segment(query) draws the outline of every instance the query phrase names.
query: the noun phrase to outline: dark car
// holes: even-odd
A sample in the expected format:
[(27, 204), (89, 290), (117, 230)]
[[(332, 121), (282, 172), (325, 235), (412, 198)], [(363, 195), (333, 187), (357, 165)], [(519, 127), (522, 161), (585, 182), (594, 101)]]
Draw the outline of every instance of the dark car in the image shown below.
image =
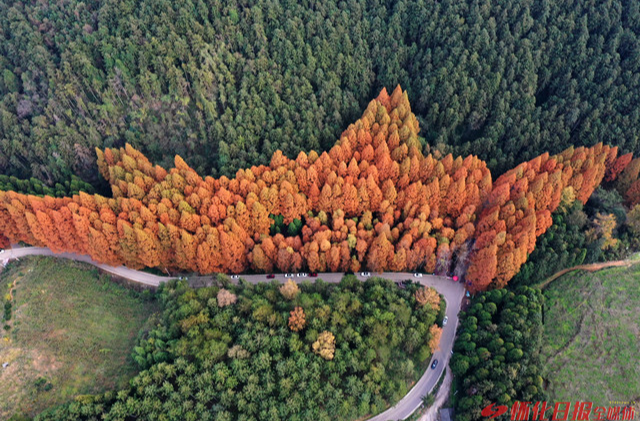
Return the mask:
[(315, 272), (313, 272), (308, 275), (311, 277), (316, 277), (319, 275)]
[(438, 362), (437, 358), (436, 360), (434, 360), (431, 366), (431, 369), (435, 369), (437, 366)]
[(275, 277), (275, 275), (273, 274), (268, 274), (267, 277), (267, 279), (274, 279)]

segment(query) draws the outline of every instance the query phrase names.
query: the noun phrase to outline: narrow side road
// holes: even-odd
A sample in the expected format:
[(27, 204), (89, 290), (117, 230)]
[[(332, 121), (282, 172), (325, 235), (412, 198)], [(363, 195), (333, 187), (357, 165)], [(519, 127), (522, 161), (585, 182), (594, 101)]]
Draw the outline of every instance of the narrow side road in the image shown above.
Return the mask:
[[(463, 285), (448, 278), (430, 275), (424, 275), (418, 278), (414, 277), (412, 273), (390, 272), (384, 273), (373, 273), (372, 276), (381, 277), (395, 281), (401, 281), (411, 279), (419, 282), (423, 285), (435, 288), (444, 298), (447, 304), (446, 313), (449, 321), (443, 329), (440, 344), (440, 349), (434, 353), (432, 359), (438, 359), (438, 365), (434, 370), (429, 367), (409, 392), (394, 406), (368, 420), (373, 421), (393, 421), (406, 419), (422, 405), (422, 397), (431, 392), (449, 361), (458, 323), (458, 315), (465, 290)], [(162, 283), (174, 278), (155, 275), (145, 272), (130, 269), (124, 266), (115, 267), (99, 263), (87, 256), (73, 253), (53, 253), (49, 248), (33, 247), (25, 247), (6, 250), (0, 254), (0, 263), (4, 265), (10, 260), (31, 255), (38, 255), (59, 257), (89, 263), (105, 271), (134, 282), (157, 287)], [(327, 282), (339, 283), (345, 273), (319, 273), (317, 277)], [(248, 282), (255, 283), (270, 281), (264, 274), (239, 275)], [(284, 274), (277, 274), (274, 279), (282, 281), (285, 279)], [(315, 278), (308, 278), (294, 277), (295, 281), (311, 280)], [(357, 278), (364, 282), (367, 278), (358, 272)]]
[(550, 283), (565, 274), (575, 270), (585, 270), (591, 272), (593, 272), (610, 267), (619, 267), (624, 266), (628, 267), (640, 261), (640, 253), (636, 253), (628, 258), (623, 260), (603, 262), (579, 265), (559, 271), (537, 285), (538, 288), (543, 289)]

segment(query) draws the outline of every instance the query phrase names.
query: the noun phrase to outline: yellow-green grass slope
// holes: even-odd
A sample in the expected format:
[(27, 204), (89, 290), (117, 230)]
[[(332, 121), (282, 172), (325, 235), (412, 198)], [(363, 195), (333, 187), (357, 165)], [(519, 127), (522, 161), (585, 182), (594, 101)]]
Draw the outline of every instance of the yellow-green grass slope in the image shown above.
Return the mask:
[(3, 307), (0, 311), (0, 321), (5, 313), (4, 306), (8, 298), (12, 301), (11, 318), (0, 323), (0, 365), (6, 361), (10, 366), (0, 370), (0, 420), (6, 420), (16, 412), (32, 416), (49, 407), (71, 400), (78, 395), (98, 393), (125, 386), (137, 371), (130, 355), (139, 332), (155, 309), (155, 304), (143, 299), (141, 295), (116, 284), (91, 266), (66, 260), (43, 257), (30, 257), (8, 265), (0, 275), (0, 291)]
[(638, 402), (640, 397), (640, 263), (632, 266), (611, 268), (595, 272), (575, 271), (563, 276), (550, 284), (544, 289), (545, 305), (542, 359), (546, 363), (543, 377), (548, 381), (547, 389), (551, 402), (568, 401), (591, 401), (596, 405), (608, 407), (620, 402)]

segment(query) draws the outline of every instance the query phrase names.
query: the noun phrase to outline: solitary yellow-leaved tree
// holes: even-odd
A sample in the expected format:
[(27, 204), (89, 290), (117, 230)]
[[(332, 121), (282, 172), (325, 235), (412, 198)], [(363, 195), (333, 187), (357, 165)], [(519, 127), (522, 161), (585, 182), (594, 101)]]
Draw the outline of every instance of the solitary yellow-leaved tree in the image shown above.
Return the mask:
[(293, 280), (289, 279), (288, 281), (279, 288), (280, 293), (288, 300), (292, 300), (298, 295), (300, 291), (298, 286)]
[(335, 346), (335, 338), (333, 334), (328, 331), (324, 331), (319, 335), (317, 340), (313, 343), (312, 347), (314, 352), (319, 355), (323, 358), (327, 360), (331, 360), (334, 358)]
[(440, 296), (436, 290), (432, 288), (424, 287), (416, 291), (415, 296), (417, 302), (422, 306), (429, 304), (434, 310), (439, 310)]

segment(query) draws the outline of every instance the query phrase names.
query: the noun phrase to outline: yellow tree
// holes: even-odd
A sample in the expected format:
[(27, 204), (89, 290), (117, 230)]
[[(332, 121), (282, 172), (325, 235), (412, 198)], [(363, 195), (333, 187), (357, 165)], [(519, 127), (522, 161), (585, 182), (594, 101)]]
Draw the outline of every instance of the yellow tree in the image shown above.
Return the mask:
[(289, 280), (279, 287), (279, 290), (285, 299), (289, 300), (293, 300), (300, 292), (299, 287), (293, 280), (289, 279)]
[(441, 328), (434, 324), (435, 325), (432, 325), (429, 331), (430, 337), (429, 341), (429, 345), (428, 345), (432, 353), (433, 353), (439, 349), (439, 346), (442, 332), (442, 328)]
[(219, 307), (226, 307), (226, 306), (234, 304), (237, 300), (237, 296), (231, 292), (223, 288), (218, 291), (217, 297), (217, 303)]
[(148, 267), (157, 267), (160, 263), (160, 257), (158, 251), (157, 239), (147, 231), (141, 229), (135, 228), (135, 233), (138, 246), (138, 257), (143, 264)]
[(592, 228), (587, 231), (587, 236), (595, 240), (602, 239), (601, 249), (604, 250), (613, 248), (618, 244), (618, 239), (613, 236), (613, 232), (616, 227), (616, 217), (612, 214), (605, 214), (597, 213)]
[(331, 360), (334, 358), (335, 348), (335, 338), (333, 334), (328, 331), (323, 331), (318, 337), (318, 338), (312, 345), (313, 352), (319, 355), (323, 358), (327, 360)]
[(421, 306), (429, 305), (432, 309), (438, 311), (440, 307), (440, 296), (437, 291), (433, 288), (429, 287), (423, 287), (415, 292), (415, 298), (418, 304)]

